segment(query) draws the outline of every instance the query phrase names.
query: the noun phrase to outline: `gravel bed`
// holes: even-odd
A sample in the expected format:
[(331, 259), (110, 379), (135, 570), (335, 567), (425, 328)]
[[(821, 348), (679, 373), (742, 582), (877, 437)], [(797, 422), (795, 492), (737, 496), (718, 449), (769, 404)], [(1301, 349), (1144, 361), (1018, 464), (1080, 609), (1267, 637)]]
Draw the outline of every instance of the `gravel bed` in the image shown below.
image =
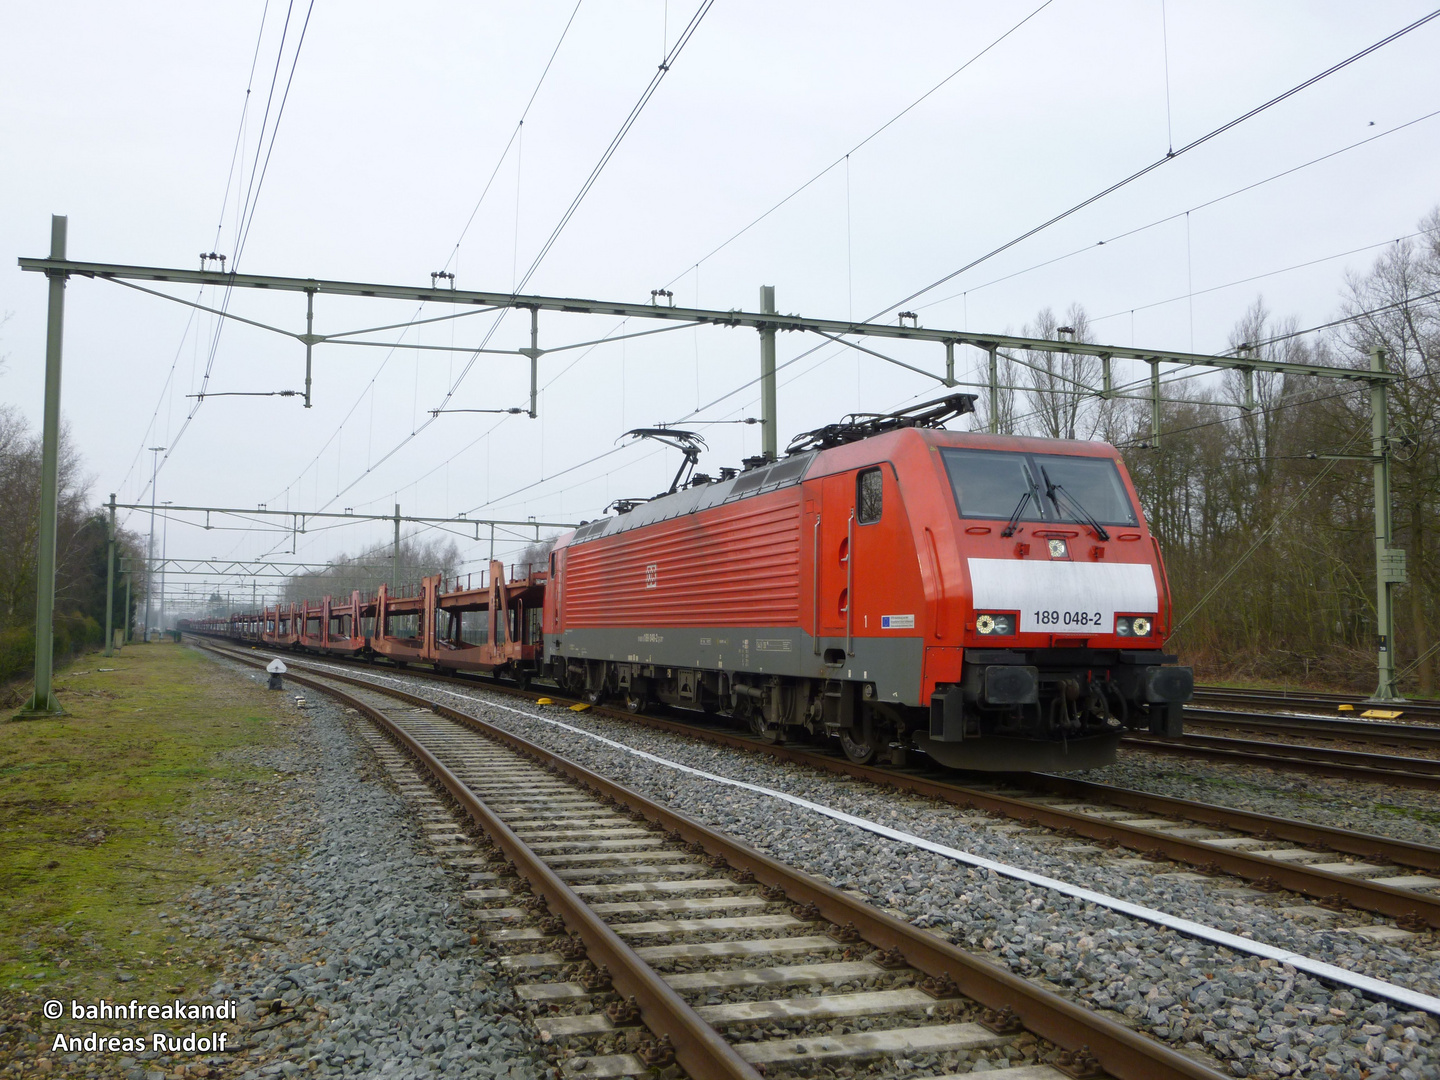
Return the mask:
[(1297, 773), (1286, 773), (1262, 767), (1205, 762), (1123, 748), (1117, 764), (1072, 774), (1089, 781), (1297, 819), (1316, 824), (1370, 833), (1430, 845), (1440, 845), (1440, 800), (1433, 791), (1385, 786), (1374, 783)]
[[(193, 937), (250, 940), (255, 951), (222, 971), (210, 992), (217, 999), (238, 999), (242, 1030), (289, 1018), (275, 1026), (248, 1032), (239, 1055), (214, 1064), (247, 1080), (305, 1072), (312, 1076), (411, 1078), (444, 1076), (528, 1080), (554, 1076), (526, 1025), (516, 1019), (517, 1005), (492, 953), (472, 945), (463, 902), (464, 879), (447, 874), (424, 845), (412, 810), (383, 776), (351, 718), (326, 699), (313, 694), (294, 751), (252, 753), (246, 761), (296, 778), (288, 800), (271, 808), (271, 817), (225, 825), (226, 838), (272, 856), (270, 867), (247, 878), (195, 890), (169, 916), (171, 923)], [(158, 1060), (135, 1061), (130, 1080), (154, 1076)], [(250, 669), (217, 661), (252, 678)]]
[[(1086, 1004), (1210, 1060), (1232, 1076), (1333, 1076), (1356, 1080), (1379, 1074), (1417, 1080), (1440, 1075), (1440, 1025), (1434, 1017), (1330, 985), (1273, 961), (1245, 955), (894, 842), (770, 798), (669, 770), (536, 720), (487, 706), (485, 691), (477, 690), (468, 709), (691, 816)], [(1236, 890), (1163, 876), (1163, 867), (1070, 844), (987, 830), (979, 816), (928, 800), (878, 791), (870, 786), (593, 715), (556, 712), (557, 719), (697, 768), (788, 792), (959, 848), (1166, 911), (1431, 994), (1440, 994), (1440, 957), (1434, 934), (1417, 935), (1398, 949), (1282, 912), (1297, 901)], [(1333, 918), (1335, 924), (1373, 921), (1353, 913)], [(433, 684), (406, 677), (400, 680), (433, 692)]]

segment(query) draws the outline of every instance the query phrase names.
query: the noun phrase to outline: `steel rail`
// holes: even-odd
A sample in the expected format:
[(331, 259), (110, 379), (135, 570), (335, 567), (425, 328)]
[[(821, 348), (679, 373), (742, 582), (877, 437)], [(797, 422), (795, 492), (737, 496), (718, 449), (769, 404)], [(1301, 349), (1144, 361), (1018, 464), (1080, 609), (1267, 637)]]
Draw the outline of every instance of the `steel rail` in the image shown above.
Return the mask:
[(1416, 716), (1440, 719), (1440, 702), (1429, 700), (1411, 700), (1396, 702), (1368, 702), (1363, 695), (1307, 691), (1271, 690), (1246, 690), (1237, 688), (1196, 686), (1195, 695), (1196, 700), (1236, 701), (1282, 707), (1307, 706), (1319, 708), (1332, 708), (1340, 704), (1351, 704), (1359, 708), (1376, 708), (1401, 711)]
[[(1418, 919), (1440, 930), (1440, 897), (1207, 844), (1201, 840), (1173, 836), (1163, 831), (1127, 825), (1075, 811), (1067, 811), (906, 771), (858, 765), (835, 755), (657, 717), (616, 711), (609, 715), (656, 729), (735, 749), (758, 751), (785, 762), (811, 766), (831, 773), (861, 779), (968, 808), (988, 810), (1011, 819), (1104, 842), (1116, 841), (1127, 849), (1187, 865), (1210, 868), (1270, 888), (1277, 888), (1401, 919)], [(406, 693), (354, 676), (328, 673), (324, 676), (389, 693)], [(471, 680), (411, 672), (415, 677), (457, 682), (479, 690), (489, 687)], [(1252, 815), (1278, 837), (1280, 828), (1296, 823)], [(1383, 851), (1360, 850), (1353, 844), (1337, 850), (1388, 857)], [(414, 701), (426, 708), (449, 709), (417, 696)], [(463, 723), (480, 723), (464, 713), (456, 713)], [(1404, 842), (1382, 841), (1391, 850)], [(1225, 813), (1224, 808), (1212, 807), (1214, 814)], [(1224, 755), (1221, 760), (1234, 760), (1234, 755)]]
[(1440, 725), (1409, 725), (1380, 721), (1368, 721), (1247, 712), (1225, 709), (1200, 708), (1187, 706), (1184, 711), (1186, 722), (1220, 727), (1225, 726), (1258, 730), (1295, 731), (1318, 737), (1421, 747), (1440, 748)]
[[(624, 996), (634, 996), (646, 1023), (655, 1034), (670, 1036), (678, 1062), (694, 1080), (761, 1080), (761, 1075), (749, 1064), (662, 979), (462, 781), (416, 739), (367, 702), (327, 684), (327, 680), (360, 681), (334, 675), (310, 678), (287, 671), (287, 677), (299, 684), (327, 694), (362, 713), (417, 760), (484, 831), (571, 930), (579, 934), (592, 960), (608, 969), (613, 986)], [(395, 697), (453, 720), (464, 717), (424, 698), (371, 684), (364, 687), (372, 692)], [(256, 667), (265, 666), (246, 656), (232, 657)], [(533, 758), (535, 748), (514, 746)]]
[(1121, 744), (1154, 752), (1236, 763), (1248, 763), (1287, 770), (1352, 779), (1372, 780), (1402, 786), (1440, 790), (1440, 761), (1418, 758), (1401, 758), (1293, 744), (1270, 743), (1199, 735), (1185, 735), (1178, 739), (1131, 734), (1122, 738)]
[[(756, 750), (789, 763), (809, 765), (836, 774), (859, 778), (968, 808), (989, 810), (1014, 820), (1101, 841), (1117, 841), (1125, 848), (1195, 867), (1212, 867), (1237, 878), (1321, 899), (1338, 898), (1353, 907), (1401, 919), (1421, 919), (1431, 926), (1440, 929), (1440, 897), (1215, 846), (1158, 830), (1126, 825), (1079, 812), (1052, 808), (988, 791), (903, 772), (856, 764), (836, 756), (658, 718), (616, 714), (620, 718), (733, 748)], [(1272, 832), (1284, 822), (1279, 819), (1269, 824)]]
[(1325, 826), (1302, 821), (1086, 781), (1056, 774), (1030, 773), (1009, 775), (1006, 780), (1031, 789), (1072, 798), (1089, 800), (1150, 813), (1170, 814), (1198, 824), (1210, 825), (1263, 838), (1302, 843), (1364, 858), (1383, 858), (1398, 865), (1419, 870), (1440, 871), (1440, 847)]
[[(793, 868), (522, 737), (426, 697), (340, 673), (325, 673), (322, 678), (350, 684), (426, 709), (513, 748), (581, 784), (601, 796), (722, 857), (736, 870), (749, 870), (759, 883), (780, 886), (794, 903), (813, 903), (825, 919), (842, 926), (852, 922), (865, 940), (880, 949), (898, 949), (911, 966), (931, 976), (950, 975), (964, 995), (995, 1011), (1010, 1007), (1027, 1030), (1073, 1052), (1085, 1046), (1104, 1069), (1119, 1080), (1221, 1080), (1221, 1074), (1179, 1052), (1028, 981)], [(340, 697), (350, 697), (317, 679), (287, 674), (297, 682)], [(213, 652), (260, 667), (254, 659), (206, 644)], [(530, 851), (499, 819), (494, 819), (518, 850)], [(558, 896), (568, 895), (585, 907), (561, 880), (552, 876)], [(621, 949), (630, 952), (621, 940), (601, 925)], [(444, 770), (454, 784), (467, 791), (462, 782)], [(698, 1079), (715, 1073), (691, 1073)], [(612, 967), (612, 982), (621, 985)]]

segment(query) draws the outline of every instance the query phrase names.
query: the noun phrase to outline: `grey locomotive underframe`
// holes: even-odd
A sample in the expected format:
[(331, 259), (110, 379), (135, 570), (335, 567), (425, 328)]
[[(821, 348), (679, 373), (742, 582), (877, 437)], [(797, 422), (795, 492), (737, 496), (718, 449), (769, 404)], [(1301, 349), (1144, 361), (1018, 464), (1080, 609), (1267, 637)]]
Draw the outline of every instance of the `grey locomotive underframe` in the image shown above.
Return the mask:
[(596, 696), (614, 692), (639, 703), (652, 698), (678, 705), (757, 716), (773, 726), (802, 725), (816, 733), (849, 729), (867, 706), (893, 719), (899, 728), (921, 731), (933, 742), (958, 742), (986, 737), (1079, 738), (1123, 728), (1147, 727), (1158, 734), (1179, 735), (1182, 704), (1192, 693), (1192, 673), (1158, 650), (1039, 650), (965, 649), (962, 681), (939, 686), (930, 701), (917, 700), (924, 666), (925, 640), (912, 637), (854, 639), (848, 648), (846, 636), (816, 638), (796, 628), (755, 627), (581, 629), (547, 637), (547, 668), (561, 683)]

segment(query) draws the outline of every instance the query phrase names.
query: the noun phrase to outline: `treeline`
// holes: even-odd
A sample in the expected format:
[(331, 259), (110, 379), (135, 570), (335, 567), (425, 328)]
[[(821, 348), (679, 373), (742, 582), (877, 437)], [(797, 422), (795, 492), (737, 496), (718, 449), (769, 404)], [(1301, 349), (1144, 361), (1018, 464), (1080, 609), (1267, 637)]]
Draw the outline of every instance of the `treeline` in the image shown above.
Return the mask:
[[(1369, 381), (1256, 373), (1248, 394), (1243, 374), (1167, 382), (1156, 440), (1147, 381), (1104, 401), (1063, 393), (1076, 382), (1101, 387), (1100, 360), (1072, 355), (1022, 353), (1003, 362), (1002, 381), (1018, 388), (1000, 395), (1001, 429), (1053, 437), (1106, 439), (1120, 447), (1166, 558), (1179, 628), (1172, 646), (1206, 678), (1276, 679), (1374, 690), (1376, 674), (1374, 499)], [(1396, 651), (1402, 691), (1430, 696), (1436, 690), (1436, 545), (1440, 530), (1440, 210), (1421, 222), (1421, 239), (1392, 243), (1365, 274), (1348, 277), (1334, 327), (1320, 334), (1298, 334), (1294, 320), (1276, 320), (1258, 300), (1231, 333), (1230, 345), (1262, 360), (1311, 363), (1369, 371), (1372, 347), (1383, 347), (1389, 370), (1400, 375), (1389, 387), (1394, 545), (1407, 551), (1409, 583), (1395, 589)], [(1073, 307), (1062, 321), (1047, 311), (1025, 332), (1053, 338), (1064, 325), (1080, 340), (1092, 340), (1083, 311)]]
[[(359, 590), (364, 596), (374, 593), (380, 584), (392, 581), (393, 544), (380, 544), (353, 556), (339, 555), (324, 572), (292, 577), (287, 582), (282, 596), (285, 603), (321, 600), (327, 594), (338, 601), (347, 602), (352, 591)], [(423, 577), (439, 573), (449, 581), (461, 576), (461, 550), (455, 542), (441, 537), (425, 542), (409, 539), (401, 540), (398, 576), (394, 577), (403, 588), (416, 586)], [(538, 570), (548, 565), (548, 556), (556, 537), (549, 537), (529, 543), (506, 567), (506, 574), (522, 575), (530, 568)], [(471, 582), (478, 588), (488, 565), (471, 559)], [(218, 597), (212, 597), (212, 606)]]
[[(29, 676), (33, 670), (41, 458), (41, 439), (15, 407), (0, 405), (0, 684)], [(107, 548), (107, 514), (89, 505), (88, 484), (80, 474), (78, 461), (66, 438), (62, 440), (59, 469), (54, 645), (56, 660), (103, 642)], [(144, 557), (139, 539), (121, 531), (119, 554), (136, 561)], [(114, 604), (115, 626), (125, 626), (123, 583), (117, 571)], [(143, 580), (137, 579), (131, 598), (144, 603)]]
[[(347, 602), (352, 591), (358, 590), (367, 595), (374, 592), (381, 584), (391, 582), (395, 552), (392, 544), (379, 544), (354, 556), (342, 555), (331, 560), (331, 565), (325, 572), (294, 576), (287, 579), (283, 593), (283, 603), (321, 600), (326, 595)], [(453, 540), (437, 538), (431, 540), (401, 539), (398, 573), (395, 579), (402, 587), (418, 585), (421, 578), (438, 573), (450, 578), (454, 576), (460, 563), (460, 550)]]

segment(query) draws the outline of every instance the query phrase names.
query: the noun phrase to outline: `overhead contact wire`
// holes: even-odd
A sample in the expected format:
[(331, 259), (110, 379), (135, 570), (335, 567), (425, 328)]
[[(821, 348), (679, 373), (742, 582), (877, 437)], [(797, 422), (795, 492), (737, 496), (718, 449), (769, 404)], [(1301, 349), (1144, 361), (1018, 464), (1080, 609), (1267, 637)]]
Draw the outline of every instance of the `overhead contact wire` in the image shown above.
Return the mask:
[[(578, 0), (553, 49), (511, 134), (462, 230), (445, 263), (446, 270), (453, 264), (461, 245), (502, 167), (510, 152), (557, 56), (561, 46), (566, 38), (584, 0)], [(386, 354), (366, 387), (357, 398), (345, 417), (346, 421), (363, 400), (366, 394), (372, 392), (374, 384), (397, 351), (393, 349)], [(309, 468), (317, 464), (321, 455), (344, 427), (345, 419), (340, 424), (323, 445), (312, 461), (287, 488), (295, 485)], [(365, 472), (343, 488), (338, 488), (335, 495), (324, 504), (328, 506), (351, 488), (364, 476), (369, 474), (379, 462), (372, 462)], [(409, 436), (399, 445), (403, 446), (428, 425), (428, 421)], [(410, 321), (417, 319), (424, 307), (423, 303), (417, 307)], [(493, 335), (494, 326), (479, 347), (483, 349)], [(472, 365), (479, 352), (471, 360)]]
[[(1436, 10), (1329, 67), (1184, 145), (1116, 182), (947, 275), (881, 310), (865, 321), (871, 322), (983, 263), (1139, 179), (1169, 162), (1201, 146), (1371, 54), (1432, 21), (1440, 15), (1440, 10)], [(791, 195), (715, 250), (720, 250), (817, 179), (822, 172)], [(760, 380), (750, 380), (712, 402), (710, 407)], [(793, 358), (783, 367), (817, 351), (820, 345)], [(1015, 27), (1027, 21), (1047, 5), (1043, 5)], [(844, 160), (843, 156), (825, 172)]]
[[(680, 54), (681, 54), (716, 0), (704, 0), (693, 16), (629, 113), (559, 221), (516, 286), (515, 291), (520, 292), (533, 276), (637, 120)], [(448, 405), (500, 325), (504, 315), (504, 310), (482, 340), (448, 390), (439, 407), (443, 410)], [(422, 423), (415, 431), (404, 437), (374, 465), (379, 465), (399, 451), (435, 420), (433, 414), (431, 419)], [(345, 487), (346, 492), (363, 478), (362, 474)], [(366, 472), (373, 472), (373, 464)], [(326, 505), (335, 502), (333, 497)]]
[(964, 290), (917, 306), (918, 310), (934, 307), (960, 297), (1056, 264), (1079, 255), (1095, 251), (1099, 247), (1109, 245), (1217, 204), (1265, 185), (1440, 115), (1440, 110), (1434, 110), (1416, 118), (1319, 156), (1190, 207), (1136, 227), (1131, 228), (1079, 248), (969, 287)]
[(1049, 6), (1054, 0), (1046, 0), (945, 77), (869, 134), (844, 154), (795, 189), (668, 282), (667, 288), (737, 240), (841, 164), (848, 163), (848, 158), (901, 119), (1004, 41)]
[[(248, 212), (242, 211), (243, 220), (231, 266), (232, 273), (237, 271), (255, 214), (268, 165), (280, 125), (314, 5), (314, 0), (310, 0), (274, 125), (270, 125), (270, 141), (257, 182), (255, 170), (260, 160), (260, 149), (264, 142), (264, 134), (281, 64), (293, 4), (291, 0), (279, 46), (264, 118), (245, 202)], [(161, 460), (162, 465), (167, 462), (203, 405), (226, 321), (224, 317), (233, 295), (233, 286), (226, 286), (220, 306), (221, 317), (217, 323), (197, 398), (178, 431), (171, 437)]]
[[(268, 12), (269, 0), (265, 0), (253, 52), (233, 149), (212, 248), (217, 249), (240, 151), (242, 146), (248, 107)], [(171, 383), (179, 356), (194, 320), (193, 309), (188, 319), (170, 369), (150, 421), (129, 467), (118, 486), (121, 490), (128, 482), (150, 439), (159, 410), (166, 400), (166, 392)], [(142, 499), (149, 486), (147, 481), (135, 501)], [(196, 293), (197, 303), (204, 293), (203, 285)], [(123, 519), (128, 521), (128, 511)]]
[(1440, 17), (1440, 8), (1404, 27), (1260, 104), (1137, 170), (952, 272), (942, 277), (872, 315), (867, 322), (872, 322), (1015, 246), (1100, 200), (1266, 111)]

